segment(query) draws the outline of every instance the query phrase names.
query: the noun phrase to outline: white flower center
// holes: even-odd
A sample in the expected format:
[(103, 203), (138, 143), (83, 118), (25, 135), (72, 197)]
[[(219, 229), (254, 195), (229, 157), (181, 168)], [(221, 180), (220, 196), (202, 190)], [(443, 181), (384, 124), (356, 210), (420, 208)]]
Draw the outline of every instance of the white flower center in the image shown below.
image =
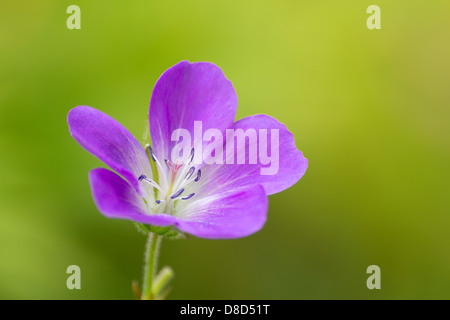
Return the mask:
[(158, 181), (153, 180), (143, 175), (139, 176), (138, 180), (149, 184), (154, 188), (156, 200), (154, 204), (146, 203), (155, 213), (159, 213), (163, 212), (169, 214), (175, 213), (175, 209), (178, 200), (186, 201), (194, 197), (195, 193), (199, 186), (195, 183), (201, 179), (201, 169), (197, 169), (191, 165), (194, 157), (194, 149), (191, 150), (191, 153), (187, 160), (178, 160), (172, 164), (168, 159), (164, 159), (164, 165), (156, 158), (150, 145), (146, 145), (146, 150), (149, 160), (155, 162), (152, 166), (156, 171)]

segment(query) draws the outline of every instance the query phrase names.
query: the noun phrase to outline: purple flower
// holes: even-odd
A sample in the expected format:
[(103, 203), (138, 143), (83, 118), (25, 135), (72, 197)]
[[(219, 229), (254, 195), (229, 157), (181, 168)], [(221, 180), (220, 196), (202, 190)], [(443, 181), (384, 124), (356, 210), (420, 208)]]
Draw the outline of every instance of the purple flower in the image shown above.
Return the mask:
[[(293, 136), (282, 123), (266, 115), (254, 115), (234, 122), (237, 105), (237, 96), (231, 83), (216, 65), (209, 63), (191, 63), (183, 61), (164, 72), (155, 85), (150, 104), (149, 120), (153, 149), (149, 146), (144, 147), (119, 123), (104, 113), (87, 106), (79, 106), (69, 111), (68, 120), (71, 135), (79, 144), (106, 164), (115, 172), (102, 168), (94, 169), (88, 174), (94, 200), (100, 212), (107, 217), (127, 219), (143, 224), (162, 227), (172, 226), (181, 231), (203, 238), (235, 238), (247, 236), (261, 229), (267, 219), (268, 195), (280, 192), (296, 183), (306, 171), (307, 161), (296, 147)], [(172, 159), (171, 154), (178, 141), (173, 141), (172, 133), (181, 127), (193, 136), (197, 134), (194, 123), (202, 123), (202, 130), (215, 129), (225, 134), (226, 129), (252, 129), (264, 132), (276, 130), (279, 137), (279, 162), (276, 174), (268, 175), (261, 174), (261, 168), (266, 167), (261, 160), (237, 164), (207, 164), (195, 161), (208, 143), (201, 140), (193, 143), (189, 154), (179, 159)], [(256, 148), (255, 142), (248, 138), (245, 142), (246, 149)], [(268, 138), (267, 146), (270, 151), (271, 142)]]

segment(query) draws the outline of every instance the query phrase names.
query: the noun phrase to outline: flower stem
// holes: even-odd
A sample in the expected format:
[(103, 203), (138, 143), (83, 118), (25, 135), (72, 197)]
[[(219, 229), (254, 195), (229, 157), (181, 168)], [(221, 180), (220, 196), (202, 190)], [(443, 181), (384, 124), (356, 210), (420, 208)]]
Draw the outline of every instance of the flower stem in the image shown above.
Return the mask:
[(157, 261), (160, 243), (161, 243), (161, 238), (156, 234), (152, 232), (149, 232), (146, 246), (145, 255), (145, 261), (143, 279), (143, 289), (142, 293), (141, 300), (152, 300), (155, 298), (152, 291), (152, 287), (156, 269), (157, 267)]

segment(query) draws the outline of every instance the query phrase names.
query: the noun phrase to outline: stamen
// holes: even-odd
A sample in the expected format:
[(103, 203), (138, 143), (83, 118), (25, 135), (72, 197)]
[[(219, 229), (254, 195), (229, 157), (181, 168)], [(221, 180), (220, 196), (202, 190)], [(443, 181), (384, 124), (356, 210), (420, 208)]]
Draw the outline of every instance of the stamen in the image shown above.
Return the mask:
[(200, 168), (197, 172), (197, 176), (194, 181), (196, 182), (200, 180), (201, 176), (201, 172)]
[(166, 159), (164, 160), (169, 170), (171, 170), (171, 166), (170, 162)]
[(162, 191), (158, 184), (154, 181), (148, 178), (144, 175), (140, 175), (142, 176), (139, 176), (138, 180), (140, 181), (144, 181), (148, 183), (155, 188), (161, 191), (162, 193)]
[(166, 189), (167, 187), (167, 174), (166, 170), (163, 169), (163, 166), (158, 159), (158, 158), (155, 157), (155, 160), (158, 172), (159, 172), (160, 178), (159, 180), (163, 189)]
[(195, 171), (195, 167), (191, 167), (185, 177), (185, 181), (186, 180), (190, 179), (193, 174)]
[(189, 166), (192, 162), (194, 158), (194, 148), (191, 149), (190, 159), (188, 163)]
[(156, 200), (156, 203), (159, 204), (161, 203), (161, 200)]
[(192, 193), (188, 196), (181, 199), (183, 200), (187, 200), (191, 198), (196, 194), (194, 193)]
[(184, 187), (183, 189), (181, 189), (175, 193), (175, 194), (171, 196), (171, 199), (174, 199), (181, 195), (184, 191)]
[(146, 148), (146, 150), (149, 155), (152, 159), (152, 160), (156, 162), (156, 158), (154, 156), (152, 148), (150, 145), (147, 145)]

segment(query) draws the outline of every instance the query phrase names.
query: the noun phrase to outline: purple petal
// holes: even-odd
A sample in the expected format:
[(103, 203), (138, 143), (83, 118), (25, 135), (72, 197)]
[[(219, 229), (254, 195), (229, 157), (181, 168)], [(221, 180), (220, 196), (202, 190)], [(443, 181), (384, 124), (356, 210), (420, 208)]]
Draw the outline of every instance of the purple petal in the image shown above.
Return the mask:
[(218, 239), (227, 239), (243, 237), (250, 235), (260, 230), (263, 226), (267, 218), (268, 200), (263, 188), (256, 184), (255, 186), (242, 188), (198, 200), (192, 203), (192, 209), (187, 210), (182, 218), (177, 218), (174, 225), (179, 229), (185, 232), (201, 238)]
[(128, 130), (115, 120), (102, 112), (93, 108), (86, 106), (79, 106), (69, 111), (68, 118), (69, 130), (74, 139), (84, 148), (97, 157), (118, 173), (128, 180), (142, 195), (143, 193), (137, 179), (142, 174), (151, 177), (151, 168), (144, 149)]
[(94, 200), (99, 211), (105, 216), (109, 218), (114, 218), (125, 219), (147, 224), (159, 226), (168, 226), (174, 224), (175, 217), (164, 214), (147, 214), (145, 203), (132, 186), (115, 173), (103, 168), (98, 168), (90, 171), (89, 175), (89, 179)]
[(177, 217), (165, 214), (146, 214), (146, 206), (143, 200), (131, 186), (119, 176), (113, 172), (103, 168), (96, 168), (89, 173), (89, 178), (94, 201), (100, 212), (108, 218), (120, 218), (157, 226), (168, 226), (173, 225), (180, 230), (198, 237), (216, 239), (235, 238), (247, 236), (260, 230), (266, 221), (268, 201), (263, 188), (257, 185), (250, 187), (237, 189), (232, 191), (204, 198), (192, 203), (191, 207), (182, 212), (183, 217)]
[(237, 107), (237, 97), (231, 82), (227, 80), (220, 68), (213, 64), (204, 62), (194, 63), (182, 61), (164, 72), (157, 82), (153, 91), (150, 105), (149, 116), (150, 131), (155, 154), (162, 159), (170, 159), (172, 148), (178, 142), (171, 142), (171, 136), (173, 131), (180, 128), (188, 130), (191, 135), (192, 143), (194, 139), (194, 121), (202, 121), (203, 132), (210, 128), (223, 130), (231, 126), (234, 120)]
[[(246, 139), (245, 149), (246, 155), (245, 160), (245, 164), (237, 164), (237, 156), (234, 157), (234, 164), (212, 165), (203, 167), (204, 179), (204, 185), (198, 193), (203, 192), (210, 194), (250, 185), (259, 184), (263, 186), (265, 191), (268, 195), (280, 192), (294, 185), (304, 174), (307, 168), (308, 161), (296, 147), (293, 135), (289, 132), (285, 126), (272, 117), (265, 115), (256, 115), (244, 118), (234, 123), (232, 129), (241, 129), (245, 131), (248, 129), (254, 129), (258, 134), (260, 129), (267, 129), (267, 139), (262, 139), (267, 142), (267, 148), (269, 156), (272, 147), (271, 140), (271, 129), (278, 130), (279, 140), (279, 162), (277, 167), (269, 174), (262, 174), (261, 169), (270, 167), (270, 164), (263, 164), (260, 160), (261, 152), (259, 145), (260, 135), (256, 141), (258, 153), (257, 162), (254, 164), (250, 164), (248, 153), (250, 149), (249, 143), (250, 139)], [(235, 152), (242, 152), (243, 150), (237, 151), (237, 144), (235, 141)], [(226, 149), (224, 145), (224, 154)]]
[(191, 208), (184, 211), (182, 217), (176, 217), (165, 214), (150, 214), (146, 213), (145, 203), (130, 184), (113, 172), (103, 168), (96, 168), (89, 173), (89, 178), (94, 201), (100, 212), (108, 218), (114, 218), (125, 219), (156, 226), (168, 226), (173, 225), (180, 230), (198, 237), (216, 239), (237, 238), (247, 236), (260, 230), (266, 221), (268, 205), (268, 201), (263, 188), (257, 185), (250, 187), (237, 189), (232, 191), (204, 198), (194, 202)]

